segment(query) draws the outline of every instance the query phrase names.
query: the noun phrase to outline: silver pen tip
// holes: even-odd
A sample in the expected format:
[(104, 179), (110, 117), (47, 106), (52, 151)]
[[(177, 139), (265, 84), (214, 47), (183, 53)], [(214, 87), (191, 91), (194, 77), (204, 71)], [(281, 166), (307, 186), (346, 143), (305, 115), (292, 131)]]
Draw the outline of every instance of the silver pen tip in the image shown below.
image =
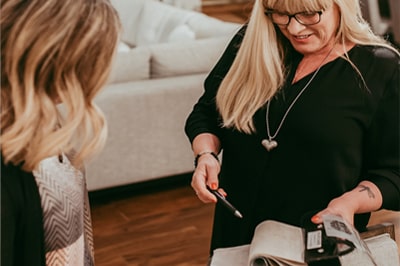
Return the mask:
[(238, 211), (235, 211), (234, 215), (238, 217), (239, 218), (243, 218), (242, 214)]

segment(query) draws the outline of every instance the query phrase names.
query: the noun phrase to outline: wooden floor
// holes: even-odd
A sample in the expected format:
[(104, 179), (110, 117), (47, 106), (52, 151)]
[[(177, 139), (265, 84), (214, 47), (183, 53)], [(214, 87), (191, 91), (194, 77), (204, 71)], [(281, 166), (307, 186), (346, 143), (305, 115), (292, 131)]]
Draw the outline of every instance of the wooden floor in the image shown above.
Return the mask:
[[(247, 1), (234, 1), (230, 4), (214, 4), (203, 5), (201, 11), (209, 16), (214, 17), (220, 19), (224, 21), (240, 23), (243, 23), (247, 21), (251, 11), (252, 7), (252, 1), (251, 0)], [(225, 1), (221, 1), (222, 3)]]
[(91, 199), (92, 217), (95, 247), (95, 258), (97, 266), (151, 266), (155, 265), (162, 266), (203, 266), (207, 264), (212, 223), (213, 205), (204, 204), (199, 201), (187, 182), (166, 186), (162, 189), (146, 189), (142, 192), (123, 193), (124, 195), (112, 195), (95, 200)]

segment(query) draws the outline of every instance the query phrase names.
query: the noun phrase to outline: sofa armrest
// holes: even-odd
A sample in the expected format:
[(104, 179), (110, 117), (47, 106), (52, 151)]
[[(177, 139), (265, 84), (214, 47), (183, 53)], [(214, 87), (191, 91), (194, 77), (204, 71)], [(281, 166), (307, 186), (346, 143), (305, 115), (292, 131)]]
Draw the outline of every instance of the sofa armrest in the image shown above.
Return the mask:
[(183, 125), (195, 102), (203, 92), (203, 82), (206, 77), (206, 73), (199, 74), (150, 80), (143, 80), (123, 83), (111, 84), (105, 87), (103, 91), (96, 96), (95, 102), (104, 113), (108, 123), (109, 134), (103, 151), (87, 164), (87, 173), (86, 177), (88, 190), (92, 191), (141, 182), (159, 178), (193, 172), (193, 153), (189, 142), (184, 133)]
[(114, 83), (118, 83), (127, 82), (138, 80), (145, 80), (150, 78), (150, 74), (151, 50), (147, 47), (139, 47), (132, 49), (126, 46), (126, 48), (123, 48), (118, 51), (113, 62), (110, 75), (109, 77), (108, 84)]

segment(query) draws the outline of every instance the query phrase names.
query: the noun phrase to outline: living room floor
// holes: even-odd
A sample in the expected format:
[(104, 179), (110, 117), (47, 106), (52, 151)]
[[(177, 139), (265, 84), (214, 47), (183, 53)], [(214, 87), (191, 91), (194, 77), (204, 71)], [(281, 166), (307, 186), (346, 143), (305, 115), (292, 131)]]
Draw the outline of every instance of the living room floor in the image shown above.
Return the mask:
[(178, 181), (139, 188), (134, 186), (132, 191), (118, 191), (106, 196), (91, 198), (91, 202), (95, 252), (95, 261), (98, 266), (180, 266), (203, 266), (207, 264), (212, 224), (213, 211), (214, 205), (200, 202), (190, 186), (188, 176)]

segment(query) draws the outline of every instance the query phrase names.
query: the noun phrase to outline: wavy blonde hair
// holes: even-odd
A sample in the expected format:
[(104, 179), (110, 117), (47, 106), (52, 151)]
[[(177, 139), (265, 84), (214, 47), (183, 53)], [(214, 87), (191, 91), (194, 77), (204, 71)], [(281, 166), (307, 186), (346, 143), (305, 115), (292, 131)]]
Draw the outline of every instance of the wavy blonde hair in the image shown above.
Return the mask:
[[(397, 52), (394, 48), (389, 45), (384, 39), (375, 35), (366, 21), (362, 18), (359, 0), (255, 0), (252, 12), (249, 19), (247, 28), (238, 53), (230, 69), (219, 87), (216, 99), (218, 109), (222, 117), (224, 127), (232, 127), (238, 130), (249, 134), (255, 131), (253, 120), (254, 113), (263, 106), (281, 87), (286, 77), (287, 71), (284, 66), (285, 54), (285, 38), (276, 29), (268, 17), (264, 14), (265, 9), (274, 9), (291, 13), (295, 13), (303, 11), (317, 11), (324, 10), (335, 4), (339, 7), (341, 16), (336, 38), (338, 43), (342, 44), (345, 51), (345, 43), (350, 42), (363, 45), (378, 45), (387, 47)], [(346, 51), (344, 57), (349, 61)]]
[(117, 13), (107, 0), (3, 0), (1, 7), (1, 135), (0, 145), (4, 163), (23, 164), (23, 169), (30, 171), (36, 168), (39, 162), (45, 158), (65, 152), (76, 151), (73, 161), (74, 165), (80, 167), (85, 160), (97, 152), (103, 147), (107, 133), (104, 116), (93, 102), (95, 96), (106, 82), (119, 35), (120, 23)]

